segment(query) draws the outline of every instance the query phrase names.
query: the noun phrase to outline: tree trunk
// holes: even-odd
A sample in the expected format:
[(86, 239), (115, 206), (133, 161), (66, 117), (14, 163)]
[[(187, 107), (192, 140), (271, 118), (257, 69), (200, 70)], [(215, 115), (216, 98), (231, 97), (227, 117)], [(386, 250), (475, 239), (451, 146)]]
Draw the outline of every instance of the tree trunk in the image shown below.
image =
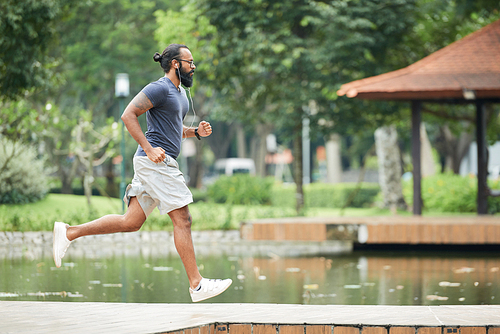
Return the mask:
[(93, 180), (93, 152), (89, 151), (88, 163), (87, 170), (85, 173), (84, 178), (84, 193), (86, 197), (89, 210), (91, 209), (92, 186)]
[(256, 169), (256, 175), (263, 177), (267, 176), (266, 175), (265, 162), (265, 157), (267, 153), (267, 145), (266, 138), (270, 133), (273, 125), (258, 123), (255, 130), (256, 134), (252, 139), (251, 146), (251, 156), (255, 163)]
[(375, 132), (375, 136), (376, 150), (379, 168), (379, 181), (384, 200), (384, 207), (389, 208), (394, 212), (397, 209), (407, 210), (407, 206), (402, 194), (401, 175), (401, 170), (400, 153), (397, 141), (397, 132), (395, 126), (386, 126), (378, 128)]
[(453, 134), (447, 125), (445, 125), (440, 128), (440, 144), (439, 148), (440, 152), (445, 158), (445, 170), (450, 170), (457, 174), (459, 173), (461, 161), (467, 153), (474, 136), (472, 133), (462, 132), (458, 138)]
[(435, 175), (436, 170), (435, 169), (435, 165), (434, 158), (432, 152), (432, 147), (426, 132), (425, 124), (421, 123), (420, 131), (421, 151), (421, 169), (422, 177)]
[(193, 162), (190, 167), (189, 171), (190, 181), (189, 180), (190, 185), (195, 187), (199, 189), (202, 187), (202, 178), (204, 173), (203, 158), (203, 146), (204, 148), (203, 138), (201, 141), (196, 139), (195, 141), (196, 152), (193, 158)]
[[(63, 194), (73, 194), (72, 183), (73, 180), (76, 174), (77, 169), (79, 164), (79, 159), (75, 156), (74, 156), (72, 161), (71, 166), (67, 172), (59, 159), (61, 159), (62, 158), (58, 157), (59, 165), (59, 170), (58, 175), (59, 173), (61, 181), (62, 185), (61, 192)], [(66, 158), (63, 159), (67, 159), (67, 156)]]
[(68, 174), (60, 172), (62, 173), (60, 173), (61, 185), (62, 183), (61, 189), (61, 193), (64, 194), (73, 194), (72, 184), (72, 180), (69, 176)]
[(326, 151), (327, 169), (327, 183), (340, 183), (342, 180), (342, 175), (341, 152), (341, 138), (339, 134), (334, 133), (329, 136), (325, 146)]
[(304, 204), (303, 181), (302, 151), (303, 147), (302, 146), (301, 126), (295, 130), (296, 132), (293, 141), (293, 154), (294, 158), (293, 162), (294, 178), (296, 186), (296, 209), (297, 215), (301, 215), (303, 212)]
[(246, 148), (245, 133), (243, 127), (240, 123), (235, 124), (236, 129), (237, 149), (237, 154), (238, 158), (246, 158), (247, 156)]
[(232, 123), (227, 125), (221, 122), (211, 122), (214, 130), (210, 136), (206, 138), (206, 142), (209, 144), (211, 149), (215, 156), (215, 159), (220, 159), (227, 158), (228, 150), (236, 132), (236, 128)]
[(110, 159), (106, 162), (106, 181), (107, 179), (106, 188), (106, 192), (109, 196), (117, 198), (120, 197), (118, 185), (115, 182), (115, 175), (113, 165), (113, 161), (114, 160)]

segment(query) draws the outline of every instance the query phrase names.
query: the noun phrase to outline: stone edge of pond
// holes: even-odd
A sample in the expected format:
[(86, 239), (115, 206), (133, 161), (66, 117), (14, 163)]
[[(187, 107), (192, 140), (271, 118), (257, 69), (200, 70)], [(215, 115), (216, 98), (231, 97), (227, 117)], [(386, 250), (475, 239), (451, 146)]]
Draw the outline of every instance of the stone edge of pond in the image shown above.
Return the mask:
[[(250, 241), (241, 239), (239, 230), (211, 230), (207, 231), (192, 231), (192, 236), (197, 254), (204, 255), (219, 255), (223, 254), (232, 255), (265, 256), (308, 256), (338, 254), (351, 252), (353, 247), (352, 242), (346, 241), (305, 242), (297, 241)], [(124, 254), (130, 255), (137, 254), (165, 255), (175, 251), (173, 232), (165, 231), (139, 231), (137, 232), (88, 236), (77, 239), (71, 245), (68, 253), (76, 256), (92, 254), (96, 256), (102, 256)], [(42, 253), (50, 252), (52, 245), (52, 231), (46, 231), (14, 232), (0, 231), (0, 258), (7, 258), (26, 256), (35, 258)]]

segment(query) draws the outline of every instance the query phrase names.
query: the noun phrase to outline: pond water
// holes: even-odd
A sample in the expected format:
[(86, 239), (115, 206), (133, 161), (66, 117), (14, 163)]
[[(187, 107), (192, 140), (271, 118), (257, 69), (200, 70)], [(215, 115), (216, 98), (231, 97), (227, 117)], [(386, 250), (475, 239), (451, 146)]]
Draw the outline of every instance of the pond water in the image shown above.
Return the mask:
[[(275, 303), (298, 304), (401, 305), (500, 304), (500, 253), (470, 253), (390, 252), (354, 252), (350, 254), (326, 257), (281, 258), (257, 258), (242, 256), (198, 256), (198, 265), (203, 276), (211, 278), (233, 278), (233, 285), (225, 293), (206, 302), (216, 303)], [(100, 258), (72, 257), (68, 255), (61, 268), (55, 268), (52, 258), (48, 255), (38, 259), (0, 259), (0, 300), (46, 301), (172, 303), (190, 303), (187, 278), (178, 255), (157, 257), (149, 256), (119, 256)]]

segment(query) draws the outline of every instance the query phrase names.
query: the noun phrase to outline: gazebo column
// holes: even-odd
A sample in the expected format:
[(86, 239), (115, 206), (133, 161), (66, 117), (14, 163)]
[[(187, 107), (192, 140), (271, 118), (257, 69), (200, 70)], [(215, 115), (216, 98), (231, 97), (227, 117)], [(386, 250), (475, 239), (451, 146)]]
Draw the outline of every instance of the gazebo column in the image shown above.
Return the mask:
[(478, 164), (477, 167), (478, 172), (477, 175), (478, 184), (477, 199), (477, 210), (478, 214), (487, 214), (488, 208), (487, 197), (488, 199), (487, 172), (487, 154), (486, 131), (486, 114), (484, 102), (479, 99), (476, 104), (476, 135)]
[(412, 116), (412, 153), (413, 175), (413, 215), (421, 215), (422, 213), (421, 183), (421, 149), (420, 134), (421, 112), (421, 102), (416, 100), (412, 100), (411, 104)]

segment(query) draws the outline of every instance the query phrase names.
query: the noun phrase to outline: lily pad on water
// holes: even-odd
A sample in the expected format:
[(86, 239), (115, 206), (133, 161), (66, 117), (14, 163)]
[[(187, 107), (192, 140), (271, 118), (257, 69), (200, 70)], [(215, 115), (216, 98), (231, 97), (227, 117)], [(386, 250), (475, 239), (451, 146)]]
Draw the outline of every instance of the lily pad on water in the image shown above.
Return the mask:
[(357, 289), (361, 288), (361, 285), (344, 285), (344, 288), (347, 289)]
[(157, 266), (159, 267), (153, 267), (153, 271), (173, 271), (173, 267), (163, 267)]
[(446, 281), (441, 281), (443, 282), (439, 282), (439, 286), (442, 287), (458, 287), (462, 284), (460, 283), (453, 283)]
[(317, 284), (306, 284), (302, 287), (305, 289), (313, 290), (317, 290), (319, 287), (319, 285)]
[(427, 300), (436, 301), (436, 300), (439, 301), (445, 301), (449, 299), (449, 297), (436, 295), (427, 295), (426, 298)]

